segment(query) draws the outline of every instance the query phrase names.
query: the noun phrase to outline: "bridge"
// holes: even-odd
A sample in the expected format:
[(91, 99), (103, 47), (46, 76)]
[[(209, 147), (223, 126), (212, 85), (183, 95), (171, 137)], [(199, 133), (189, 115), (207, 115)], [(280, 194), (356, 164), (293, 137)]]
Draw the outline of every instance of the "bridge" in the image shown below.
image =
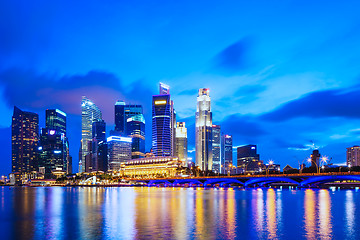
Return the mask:
[(196, 177), (186, 177), (166, 178), (144, 179), (127, 178), (126, 180), (151, 187), (152, 186), (165, 186), (174, 187), (178, 186), (203, 187), (211, 187), (218, 186), (223, 187), (232, 186), (253, 187), (258, 186), (265, 187), (272, 184), (292, 186), (304, 188), (314, 187), (318, 187), (323, 184), (346, 181), (359, 181), (360, 185), (360, 173), (355, 172), (349, 173), (344, 173), (341, 172), (337, 173), (318, 173), (290, 174), (281, 174), (259, 175), (246, 175), (224, 176)]

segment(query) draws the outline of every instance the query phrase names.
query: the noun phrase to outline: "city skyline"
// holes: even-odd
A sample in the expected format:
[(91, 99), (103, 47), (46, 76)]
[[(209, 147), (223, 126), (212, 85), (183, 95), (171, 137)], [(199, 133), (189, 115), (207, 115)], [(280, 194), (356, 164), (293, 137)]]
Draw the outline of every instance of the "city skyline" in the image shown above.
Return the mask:
[[(81, 96), (86, 95), (102, 110), (108, 130), (114, 128), (113, 105), (120, 98), (130, 104), (141, 104), (144, 108), (144, 115), (146, 123), (146, 151), (151, 144), (151, 96), (157, 93), (157, 82), (165, 82), (171, 86), (171, 96), (177, 111), (177, 121), (185, 122), (188, 129), (188, 143), (189, 155), (195, 159), (192, 151), (195, 147), (195, 126), (196, 93), (199, 88), (205, 87), (211, 89), (213, 123), (221, 126), (222, 131), (233, 136), (233, 146), (256, 144), (265, 164), (270, 158), (284, 166), (288, 164), (295, 167), (317, 147), (322, 155), (332, 157), (332, 163), (346, 163), (346, 149), (360, 143), (359, 132), (360, 115), (356, 110), (359, 95), (357, 62), (360, 51), (357, 43), (360, 39), (357, 28), (360, 23), (360, 17), (353, 10), (358, 3), (340, 6), (334, 3), (315, 4), (308, 2), (295, 11), (295, 3), (289, 2), (284, 5), (262, 2), (264, 7), (252, 16), (246, 13), (258, 8), (252, 3), (230, 3), (219, 8), (212, 4), (194, 3), (189, 9), (179, 5), (175, 12), (187, 12), (189, 16), (185, 20), (182, 14), (173, 14), (175, 10), (173, 5), (164, 4), (156, 8), (119, 3), (110, 9), (103, 3), (89, 3), (81, 19), (90, 19), (96, 13), (100, 22), (93, 25), (94, 31), (88, 30), (89, 22), (79, 20), (76, 10), (83, 8), (83, 3), (74, 3), (71, 8), (68, 1), (63, 7), (75, 10), (65, 13), (45, 14), (60, 6), (49, 3), (43, 3), (44, 12), (27, 3), (21, 7), (14, 4), (0, 3), (7, 14), (1, 15), (0, 35), (8, 37), (0, 39), (0, 85), (3, 90), (0, 108), (3, 114), (0, 118), (1, 143), (5, 150), (1, 153), (1, 175), (11, 172), (11, 144), (9, 140), (12, 110), (15, 105), (22, 110), (39, 114), (39, 126), (44, 127), (45, 109), (60, 109), (67, 113), (68, 135), (74, 171), (81, 138)], [(150, 8), (150, 16), (135, 17)], [(202, 10), (210, 14), (199, 18), (195, 16)], [(210, 16), (218, 16), (215, 21)]]

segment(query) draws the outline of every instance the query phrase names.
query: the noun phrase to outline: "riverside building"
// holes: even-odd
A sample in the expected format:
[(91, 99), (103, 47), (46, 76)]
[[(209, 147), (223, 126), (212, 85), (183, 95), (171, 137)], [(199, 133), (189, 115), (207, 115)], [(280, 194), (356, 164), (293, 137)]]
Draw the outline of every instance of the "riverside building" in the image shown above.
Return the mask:
[(212, 142), (212, 119), (211, 104), (211, 100), (209, 94), (209, 89), (205, 88), (200, 88), (198, 94), (197, 100), (196, 121), (196, 134), (195, 138), (196, 152), (196, 165), (203, 171), (211, 171), (213, 165)]

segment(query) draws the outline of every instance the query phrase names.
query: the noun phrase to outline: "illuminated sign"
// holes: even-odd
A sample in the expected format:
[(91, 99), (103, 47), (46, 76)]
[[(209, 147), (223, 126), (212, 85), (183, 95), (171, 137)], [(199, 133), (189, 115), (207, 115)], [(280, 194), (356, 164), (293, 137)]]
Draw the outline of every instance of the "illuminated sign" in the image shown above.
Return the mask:
[(255, 147), (251, 147), (251, 149), (255, 149)]
[(54, 150), (54, 153), (57, 154), (61, 153), (63, 151), (59, 150)]
[(40, 147), (38, 147), (38, 150), (42, 150), (43, 149), (40, 145)]
[(132, 138), (127, 137), (111, 136), (107, 138), (108, 143), (109, 142), (111, 141), (126, 142), (130, 142), (130, 143), (132, 142)]
[(165, 100), (157, 100), (159, 101), (155, 101), (155, 105), (164, 105), (168, 102)]
[(50, 130), (49, 133), (50, 135), (54, 135), (56, 131), (54, 130)]

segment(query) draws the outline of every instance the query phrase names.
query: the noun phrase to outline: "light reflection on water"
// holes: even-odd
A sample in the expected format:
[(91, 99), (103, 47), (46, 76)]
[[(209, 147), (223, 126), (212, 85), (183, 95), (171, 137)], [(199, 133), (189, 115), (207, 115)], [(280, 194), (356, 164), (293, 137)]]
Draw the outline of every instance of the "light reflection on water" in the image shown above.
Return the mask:
[(295, 191), (263, 188), (242, 190), (238, 189), (166, 188), (65, 188), (58, 187), (46, 188), (18, 188), (0, 187), (0, 195), (1, 199), (0, 210), (1, 239), (290, 239), (360, 239), (360, 210), (357, 206), (360, 202), (360, 192), (352, 190), (333, 191), (308, 189)]

